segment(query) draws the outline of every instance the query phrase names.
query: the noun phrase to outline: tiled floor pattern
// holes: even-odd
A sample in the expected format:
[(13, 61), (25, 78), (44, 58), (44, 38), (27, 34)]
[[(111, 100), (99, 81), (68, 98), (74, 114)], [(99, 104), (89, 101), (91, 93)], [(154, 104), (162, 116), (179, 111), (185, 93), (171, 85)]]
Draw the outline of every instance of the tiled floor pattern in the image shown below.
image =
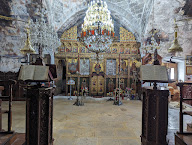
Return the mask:
[[(85, 106), (73, 106), (74, 101), (70, 101), (62, 99), (55, 99), (54, 102), (54, 145), (140, 145), (141, 125), (142, 104), (141, 101), (124, 101), (122, 106), (116, 106), (111, 102), (101, 101), (85, 103)], [(13, 128), (16, 132), (25, 133), (25, 102), (13, 102)], [(169, 145), (173, 145), (174, 133), (178, 128), (178, 110), (174, 109), (169, 109), (169, 120), (172, 120), (172, 123), (169, 123), (169, 138), (171, 138)], [(3, 125), (5, 129), (6, 121), (7, 120), (3, 119)], [(7, 103), (3, 103), (3, 108), (7, 107)]]

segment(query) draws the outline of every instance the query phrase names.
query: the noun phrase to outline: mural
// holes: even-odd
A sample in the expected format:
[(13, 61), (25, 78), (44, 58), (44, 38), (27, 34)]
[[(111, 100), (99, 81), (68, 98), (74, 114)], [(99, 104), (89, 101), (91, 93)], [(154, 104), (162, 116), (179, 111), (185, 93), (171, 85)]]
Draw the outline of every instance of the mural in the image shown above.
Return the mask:
[[(124, 78), (120, 78), (120, 88), (123, 90), (125, 90), (127, 86), (127, 79)], [(118, 82), (118, 87), (119, 85), (119, 80)]]
[(186, 75), (192, 75), (192, 66), (186, 66)]
[(80, 53), (85, 53), (85, 47), (80, 47)]
[(80, 74), (83, 75), (89, 75), (89, 67), (90, 69), (89, 64), (90, 64), (89, 59), (80, 59)]
[(65, 31), (61, 37), (61, 39), (66, 40), (76, 40), (77, 38), (77, 26), (75, 26), (73, 27), (67, 31)]
[(103, 63), (96, 63), (93, 65), (92, 72), (96, 72), (98, 75), (100, 72), (104, 72), (104, 70)]
[(111, 53), (111, 49), (110, 48), (106, 50), (106, 53)]
[(83, 88), (87, 87), (89, 91), (89, 78), (80, 78), (80, 90)]
[(136, 48), (132, 48), (131, 53), (134, 54), (138, 54), (138, 50)]
[(124, 48), (122, 46), (120, 49), (120, 53), (119, 51), (120, 54), (124, 54)]
[(76, 73), (78, 70), (78, 63), (77, 59), (68, 59), (68, 73), (71, 74), (76, 74)]
[(116, 78), (107, 78), (106, 81), (106, 86), (107, 88), (106, 89), (107, 93), (112, 92), (113, 92), (116, 87)]
[(66, 47), (66, 52), (72, 52), (72, 48), (70, 47)]
[(74, 53), (78, 53), (78, 47), (73, 47), (73, 51)]
[(116, 75), (116, 60), (112, 59), (108, 59), (110, 60), (107, 60), (106, 65), (106, 75)]
[(135, 40), (135, 35), (134, 37), (133, 33), (130, 32), (122, 27), (120, 27), (120, 41), (126, 41)]
[(125, 54), (130, 54), (130, 49), (129, 48), (125, 48)]
[(138, 71), (137, 70), (136, 64), (137, 63), (133, 62), (132, 61), (130, 71), (130, 75), (133, 76), (134, 72)]
[[(152, 55), (154, 54), (148, 53), (142, 58), (142, 65), (151, 64), (153, 64), (154, 60)], [(162, 63), (162, 58), (158, 53), (157, 58), (159, 61), (161, 65)]]
[[(125, 60), (121, 59), (121, 70), (120, 68), (121, 74), (126, 75), (128, 74), (128, 60)], [(118, 69), (119, 71), (119, 67), (118, 65)]]
[(112, 48), (112, 53), (117, 53), (117, 48)]
[(160, 44), (160, 40), (161, 42), (165, 42), (169, 41), (169, 35), (165, 32), (161, 30), (155, 29), (153, 29), (149, 32), (150, 36), (151, 37), (147, 37), (144, 41), (144, 45), (151, 44), (152, 33), (153, 35), (154, 33), (154, 37), (157, 43)]

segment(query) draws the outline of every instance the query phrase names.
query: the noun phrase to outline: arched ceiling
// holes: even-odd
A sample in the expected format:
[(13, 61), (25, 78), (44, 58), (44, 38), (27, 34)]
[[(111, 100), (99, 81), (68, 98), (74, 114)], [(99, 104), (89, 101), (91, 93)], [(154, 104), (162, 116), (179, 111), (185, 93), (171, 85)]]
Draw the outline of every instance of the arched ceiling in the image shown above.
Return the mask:
[[(138, 41), (143, 42), (145, 41), (144, 36), (148, 34), (154, 26), (155, 28), (159, 30), (162, 35), (166, 38), (166, 42), (163, 41), (163, 49), (166, 55), (167, 49), (171, 46), (171, 42), (174, 38), (174, 28), (174, 23), (173, 19), (176, 18), (179, 22), (179, 29), (180, 33), (179, 38), (180, 44), (183, 46), (185, 54), (188, 54), (192, 45), (190, 41), (192, 37), (191, 33), (192, 29), (192, 0), (174, 0), (170, 1), (164, 0), (155, 0), (155, 4), (154, 21), (151, 13), (153, 3), (152, 2), (153, 0), (105, 0), (107, 3), (112, 16), (115, 21), (116, 30), (120, 25), (132, 32), (135, 36)], [(42, 0), (44, 6), (48, 9), (49, 13), (47, 16), (50, 24), (52, 24), (60, 35), (66, 30), (75, 25), (80, 26), (83, 22), (83, 18), (85, 17), (85, 13), (87, 9), (87, 5), (91, 0)], [(2, 15), (18, 19), (26, 22), (30, 16), (33, 20), (39, 18), (38, 15), (37, 8), (40, 4), (41, 0), (0, 0), (0, 15)], [(28, 23), (24, 23), (20, 21), (8, 21), (0, 18), (0, 37), (2, 41), (1, 47), (7, 46), (10, 41), (15, 44), (13, 49), (18, 51), (17, 47), (21, 47), (23, 45), (22, 41), (15, 41), (22, 39), (20, 38), (23, 34), (25, 37), (25, 28)]]
[[(137, 40), (140, 40), (140, 35), (145, 29), (146, 23), (150, 13), (152, 4), (152, 0), (106, 0), (108, 7), (111, 12), (112, 17), (122, 26), (130, 31), (136, 36)], [(50, 0), (47, 0), (47, 7), (52, 11), (51, 16), (57, 30), (60, 35), (66, 30), (75, 25), (79, 25), (83, 23), (83, 18), (85, 17), (85, 13), (87, 9), (87, 5), (89, 2), (89, 0), (81, 0), (75, 1), (77, 0), (70, 1), (58, 0), (54, 0), (54, 2)]]

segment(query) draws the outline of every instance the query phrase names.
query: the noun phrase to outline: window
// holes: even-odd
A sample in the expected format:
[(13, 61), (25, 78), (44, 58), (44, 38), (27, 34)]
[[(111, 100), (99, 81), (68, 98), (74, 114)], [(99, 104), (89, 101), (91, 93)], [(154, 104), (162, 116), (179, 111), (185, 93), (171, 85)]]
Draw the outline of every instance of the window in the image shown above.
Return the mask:
[(172, 81), (174, 78), (174, 72), (175, 74), (174, 69), (175, 68), (171, 68), (171, 74), (170, 72), (171, 77), (170, 75)]

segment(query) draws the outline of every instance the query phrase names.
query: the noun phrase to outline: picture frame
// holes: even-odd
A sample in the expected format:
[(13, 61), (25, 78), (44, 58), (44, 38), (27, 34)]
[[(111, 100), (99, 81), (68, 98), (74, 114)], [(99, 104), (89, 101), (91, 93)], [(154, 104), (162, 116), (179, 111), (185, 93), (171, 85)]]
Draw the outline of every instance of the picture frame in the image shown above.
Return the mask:
[(192, 55), (187, 55), (186, 58), (186, 65), (192, 65)]
[(186, 75), (192, 75), (192, 66), (186, 66)]

